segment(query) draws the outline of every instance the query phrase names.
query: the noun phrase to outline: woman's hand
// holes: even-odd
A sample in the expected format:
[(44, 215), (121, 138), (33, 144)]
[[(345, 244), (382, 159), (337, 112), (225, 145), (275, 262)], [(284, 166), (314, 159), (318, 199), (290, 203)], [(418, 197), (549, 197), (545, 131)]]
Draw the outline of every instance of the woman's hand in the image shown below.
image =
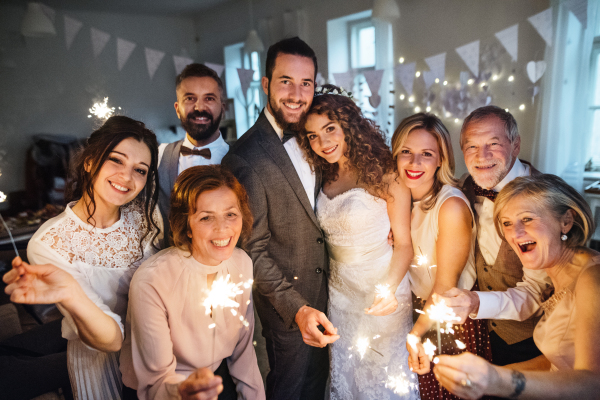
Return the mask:
[(496, 368), (484, 359), (468, 352), (455, 356), (442, 355), (437, 357), (438, 362), (434, 367), (434, 373), (439, 382), (449, 391), (459, 397), (467, 399), (477, 399), (481, 397), (485, 394), (490, 394), (491, 385), (500, 379)]
[(218, 394), (223, 391), (222, 379), (219, 375), (215, 376), (211, 370), (207, 368), (200, 368), (195, 371), (184, 381), (179, 385), (179, 393), (182, 399), (183, 400), (217, 400)]
[(431, 370), (430, 365), (430, 361), (428, 357), (425, 353), (423, 346), (419, 337), (415, 335), (408, 334), (417, 340), (413, 343), (408, 338), (406, 344), (409, 354), (408, 363), (410, 370), (420, 375), (428, 374)]
[(42, 265), (30, 265), (22, 261), (21, 257), (16, 257), (12, 262), (13, 268), (3, 276), (3, 280), (7, 285), (5, 291), (13, 302), (27, 304), (49, 304), (65, 302), (73, 298), (74, 291), (79, 287), (76, 281), (70, 274), (55, 266), (50, 264)]
[(392, 290), (388, 284), (384, 293), (377, 293), (374, 300), (373, 305), (369, 308), (365, 309), (365, 313), (370, 315), (377, 316), (383, 316), (388, 315), (394, 312), (398, 306), (398, 302), (395, 296), (396, 286)]

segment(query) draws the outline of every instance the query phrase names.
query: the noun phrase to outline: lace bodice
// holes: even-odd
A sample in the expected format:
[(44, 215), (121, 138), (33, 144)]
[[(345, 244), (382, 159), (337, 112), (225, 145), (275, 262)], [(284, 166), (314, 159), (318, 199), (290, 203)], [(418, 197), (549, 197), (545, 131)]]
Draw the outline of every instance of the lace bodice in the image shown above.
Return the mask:
[[(125, 268), (138, 267), (142, 260), (142, 252), (140, 246), (140, 239), (146, 230), (146, 226), (141, 202), (134, 200), (121, 208), (121, 218), (110, 227), (102, 229), (96, 228), (86, 223), (76, 216), (72, 209), (75, 202), (70, 203), (66, 209), (67, 218), (62, 219), (59, 223), (53, 226), (42, 236), (41, 241), (54, 250), (70, 264), (80, 261), (95, 267), (112, 268)], [(151, 233), (145, 237), (141, 248), (146, 248), (152, 237)], [(153, 217), (157, 220), (159, 213), (155, 210)]]
[[(330, 374), (330, 400), (347, 399), (372, 400), (399, 399), (418, 399), (417, 378), (408, 370), (406, 345), (404, 339), (412, 327), (411, 297), (408, 277), (404, 278), (395, 293), (399, 306), (394, 313), (387, 316), (373, 316), (365, 314), (364, 309), (373, 303), (376, 285), (385, 281), (389, 270), (393, 251), (387, 240), (390, 228), (386, 201), (373, 196), (363, 189), (355, 188), (330, 199), (321, 191), (317, 200), (317, 217), (325, 234), (330, 260), (328, 318), (338, 330), (340, 337), (331, 347)], [(407, 393), (401, 397), (385, 386), (390, 377), (397, 377), (406, 374), (405, 379), (410, 382)], [(374, 351), (368, 350), (361, 356), (358, 344), (366, 340)]]

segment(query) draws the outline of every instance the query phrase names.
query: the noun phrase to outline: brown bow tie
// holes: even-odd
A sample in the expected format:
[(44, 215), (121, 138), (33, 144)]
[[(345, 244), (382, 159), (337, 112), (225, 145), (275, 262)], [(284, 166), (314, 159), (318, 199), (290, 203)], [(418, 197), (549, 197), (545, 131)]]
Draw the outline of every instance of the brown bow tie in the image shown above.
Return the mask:
[(474, 191), (476, 196), (482, 196), (487, 198), (494, 202), (498, 193), (492, 190), (482, 188), (474, 182), (473, 181)]
[(210, 159), (211, 157), (211, 152), (209, 148), (205, 148), (197, 150), (198, 149), (193, 149), (183, 146), (181, 146), (180, 150), (180, 154), (184, 156), (189, 156), (193, 155), (200, 156), (204, 157), (206, 159)]

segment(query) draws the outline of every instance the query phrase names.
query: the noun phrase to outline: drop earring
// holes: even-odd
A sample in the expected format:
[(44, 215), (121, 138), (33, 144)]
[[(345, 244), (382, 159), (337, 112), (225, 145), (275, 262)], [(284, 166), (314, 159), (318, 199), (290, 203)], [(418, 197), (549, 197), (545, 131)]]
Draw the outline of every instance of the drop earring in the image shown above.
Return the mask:
[(566, 241), (568, 238), (569, 237), (565, 234), (563, 234), (562, 233), (561, 238), (562, 241)]

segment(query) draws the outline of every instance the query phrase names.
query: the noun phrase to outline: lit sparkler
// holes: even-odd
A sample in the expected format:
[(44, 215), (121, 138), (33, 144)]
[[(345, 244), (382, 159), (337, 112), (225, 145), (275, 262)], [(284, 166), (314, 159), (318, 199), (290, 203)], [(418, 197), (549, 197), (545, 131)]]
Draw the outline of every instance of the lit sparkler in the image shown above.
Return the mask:
[(438, 344), (438, 351), (441, 355), (441, 333), (443, 330), (440, 326), (441, 324), (445, 324), (446, 330), (448, 332), (454, 333), (454, 330), (452, 328), (452, 324), (454, 321), (459, 322), (460, 318), (454, 313), (453, 309), (445, 305), (445, 300), (440, 300), (437, 304), (433, 304), (429, 307), (427, 311), (428, 317), (432, 320), (436, 321), (437, 334)]
[(408, 377), (403, 371), (399, 375), (395, 376), (388, 376), (388, 380), (385, 384), (386, 388), (392, 389), (395, 394), (404, 395), (410, 393), (411, 389), (415, 390), (418, 385), (414, 382), (409, 381), (412, 377)]
[(382, 298), (386, 298), (391, 295), (390, 286), (389, 284), (378, 284), (375, 291), (377, 296)]
[[(0, 215), (0, 220), (8, 234), (12, 244), (17, 257), (19, 257), (19, 255), (15, 241), (9, 228), (6, 223), (1, 214)], [(6, 201), (7, 197), (4, 193), (0, 191), (0, 203)]]
[(462, 350), (464, 350), (466, 347), (466, 345), (462, 342), (460, 340), (456, 339), (455, 342), (458, 348)]
[[(367, 350), (371, 350), (379, 355), (383, 357), (383, 354), (370, 346), (370, 342), (368, 338), (366, 337), (362, 337), (358, 338), (355, 345), (349, 348), (351, 351), (354, 347), (360, 355), (362, 360)], [(373, 338), (373, 340), (377, 339), (381, 336), (376, 334)], [(350, 355), (351, 359), (352, 355)]]
[(413, 334), (409, 333), (407, 336), (407, 342), (413, 350), (417, 351), (417, 344), (420, 343), (420, 338), (417, 336)]
[(436, 346), (429, 340), (431, 339), (427, 339), (423, 344), (424, 351), (427, 356), (428, 356), (430, 360), (432, 360), (435, 354)]
[(89, 109), (90, 115), (88, 115), (88, 118), (91, 118), (93, 115), (100, 119), (105, 120), (111, 117), (115, 111), (115, 107), (110, 107), (107, 105), (108, 97), (105, 97), (103, 103), (96, 103)]

